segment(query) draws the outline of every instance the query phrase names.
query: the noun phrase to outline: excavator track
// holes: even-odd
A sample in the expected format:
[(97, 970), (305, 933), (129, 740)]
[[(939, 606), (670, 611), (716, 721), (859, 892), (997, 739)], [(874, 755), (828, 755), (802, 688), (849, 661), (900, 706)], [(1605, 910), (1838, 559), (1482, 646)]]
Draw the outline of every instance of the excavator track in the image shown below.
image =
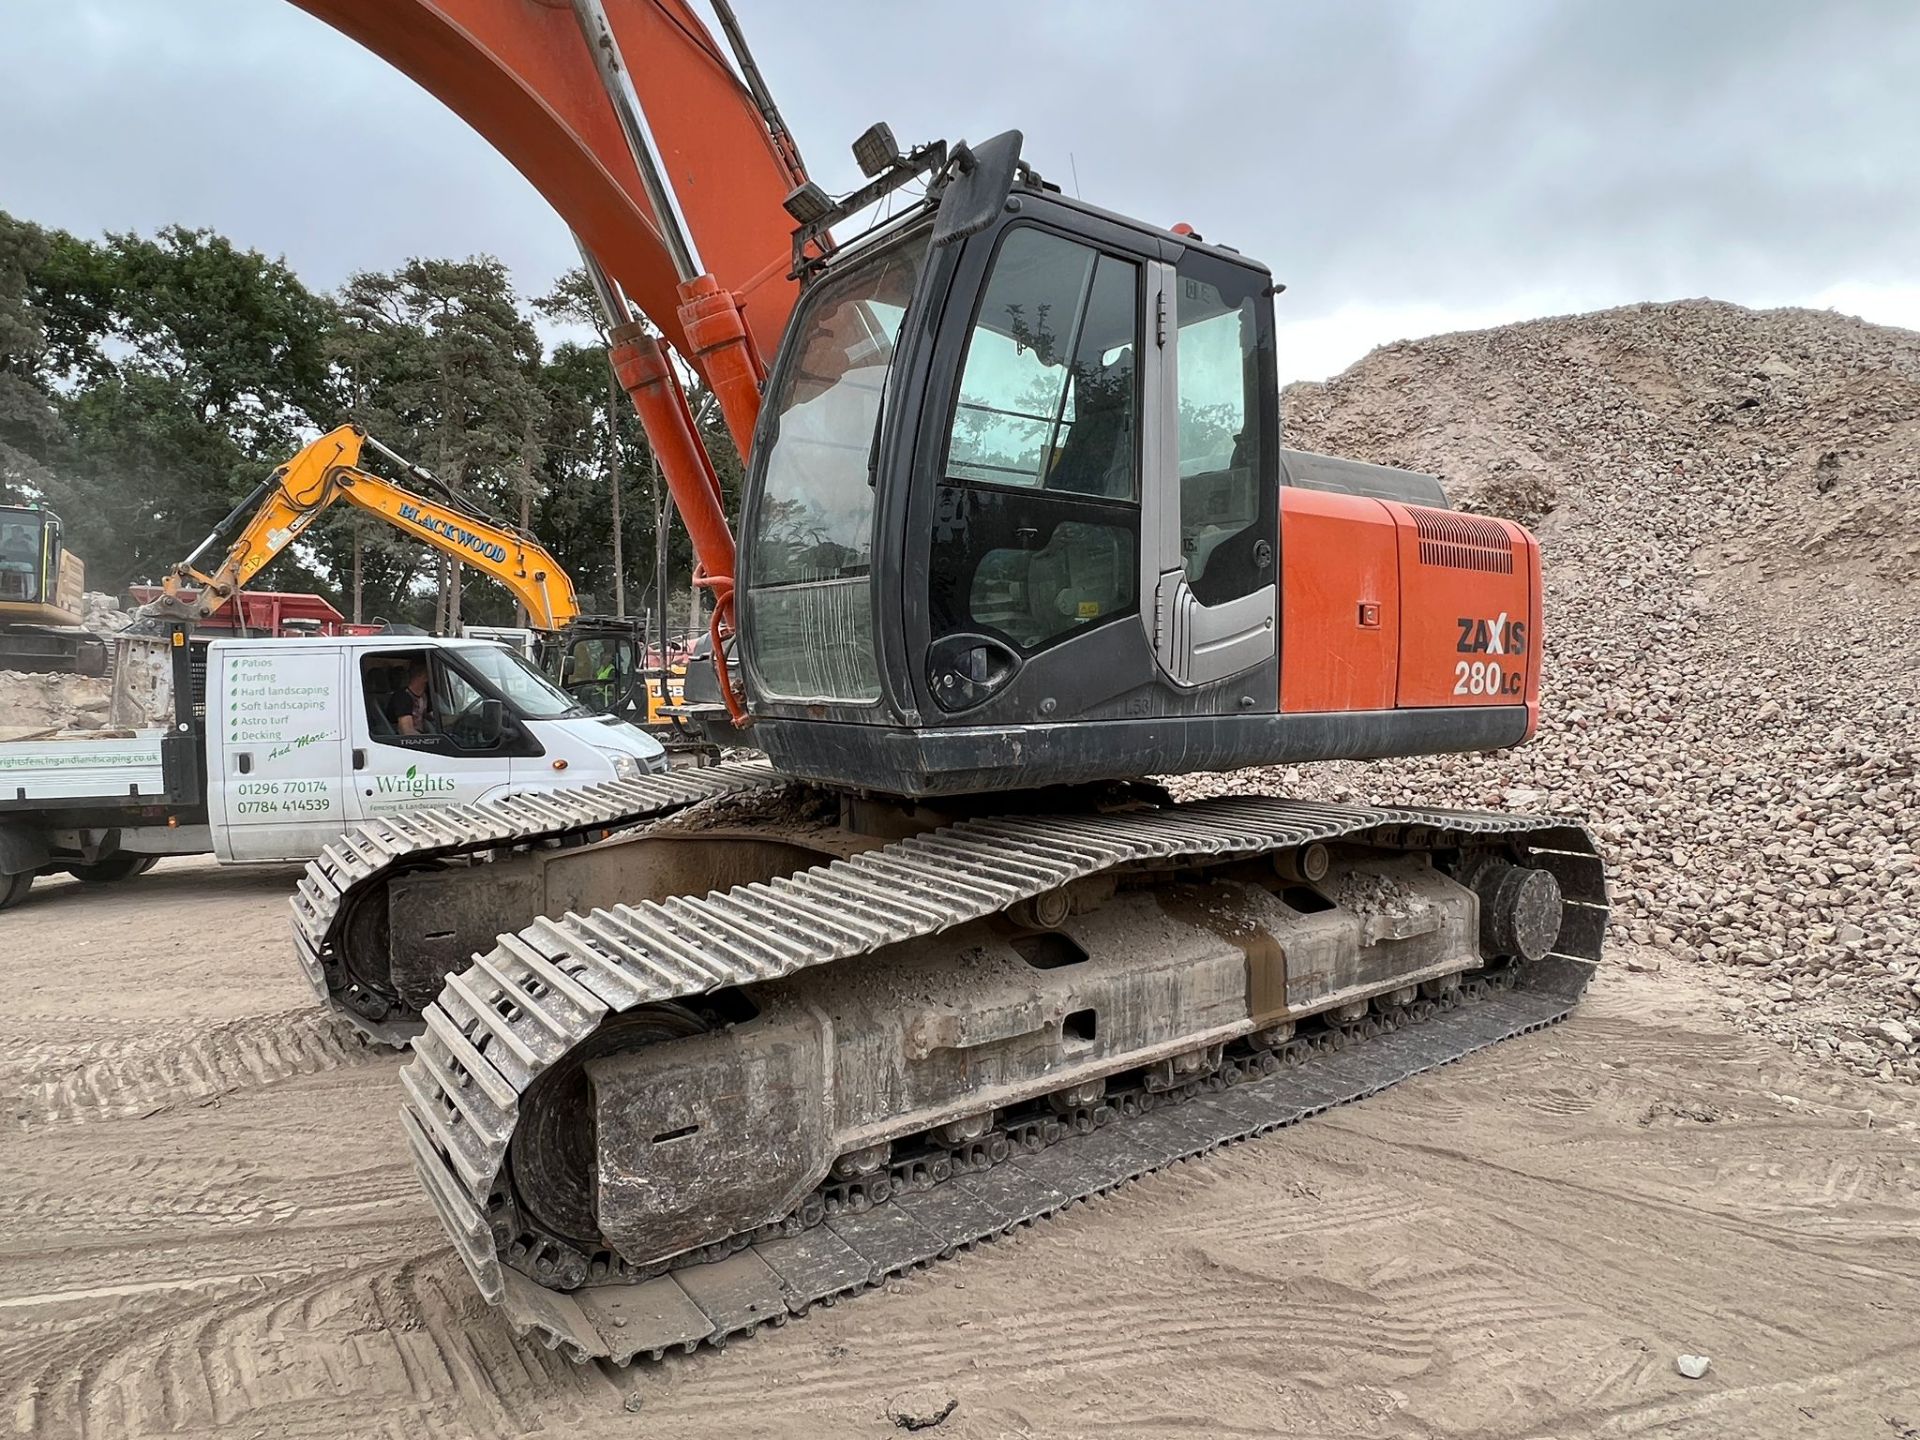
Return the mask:
[(745, 761), (593, 785), (570, 791), (541, 792), (384, 817), (356, 827), (309, 862), (290, 902), (295, 956), (321, 1001), (340, 1013), (370, 1039), (403, 1050), (420, 1031), (421, 1021), (360, 986), (351, 949), (358, 940), (347, 923), (357, 906), (376, 900), (393, 877), (419, 866), (463, 859), (504, 848), (555, 847), (589, 844), (714, 797), (786, 783), (765, 761)]
[[(963, 1249), (1177, 1161), (1294, 1122), (1567, 1015), (1597, 961), (1608, 918), (1604, 868), (1585, 829), (1571, 822), (1463, 811), (1371, 808), (1236, 798), (1107, 813), (972, 819), (783, 877), (702, 896), (539, 919), (448, 980), (402, 1073), (404, 1126), (423, 1185), (481, 1292), (520, 1330), (578, 1359), (632, 1360), (741, 1336)], [(1205, 875), (1270, 856), (1276, 870), (1318, 844), (1369, 854), (1502, 852), (1507, 875), (1545, 870), (1557, 914), (1548, 954), (1433, 979), (1433, 969), (1374, 975), (1362, 998), (1280, 1027), (1219, 1029), (1078, 1089), (992, 1104), (992, 1128), (970, 1131), (953, 1120), (866, 1153), (848, 1153), (786, 1214), (641, 1258), (568, 1242), (525, 1204), (515, 1178), (516, 1132), (546, 1077), (595, 1063), (591, 1038), (648, 1015), (674, 1026), (698, 997), (778, 992), (786, 977), (849, 961), (848, 975), (881, 950), (1010, 913), (1032, 926), (1035, 907), (1110, 875)], [(606, 1166), (634, 1136), (620, 1131), (560, 1152), (582, 1167)], [(923, 1020), (905, 1044), (973, 1044), (966, 1036), (929, 1039)], [(528, 1147), (551, 1124), (534, 1105)], [(622, 1080), (618, 1068), (595, 1075), (616, 1097)], [(1378, 922), (1386, 942), (1405, 940), (1389, 918)]]

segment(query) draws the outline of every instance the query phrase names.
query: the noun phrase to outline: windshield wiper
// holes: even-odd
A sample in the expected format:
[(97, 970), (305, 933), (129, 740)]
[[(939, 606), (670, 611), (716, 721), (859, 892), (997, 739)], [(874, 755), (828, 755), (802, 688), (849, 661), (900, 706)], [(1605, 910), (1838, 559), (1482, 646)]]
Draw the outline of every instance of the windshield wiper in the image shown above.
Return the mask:
[(870, 489), (877, 489), (877, 471), (886, 400), (886, 390), (884, 382), (881, 388), (867, 464), (867, 482)]

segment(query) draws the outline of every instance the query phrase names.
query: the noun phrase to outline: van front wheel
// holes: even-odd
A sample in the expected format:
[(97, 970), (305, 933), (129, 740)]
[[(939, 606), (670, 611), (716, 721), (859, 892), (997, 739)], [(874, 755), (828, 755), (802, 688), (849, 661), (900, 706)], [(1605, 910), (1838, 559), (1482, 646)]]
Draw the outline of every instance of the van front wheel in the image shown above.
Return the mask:
[(24, 899), (32, 885), (35, 875), (34, 871), (25, 871), (12, 874), (0, 874), (0, 910), (8, 909)]

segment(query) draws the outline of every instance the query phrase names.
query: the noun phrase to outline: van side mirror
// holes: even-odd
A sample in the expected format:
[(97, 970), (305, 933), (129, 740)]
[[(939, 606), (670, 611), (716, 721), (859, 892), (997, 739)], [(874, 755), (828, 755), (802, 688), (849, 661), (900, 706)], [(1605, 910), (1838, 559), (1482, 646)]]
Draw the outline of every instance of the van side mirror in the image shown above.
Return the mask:
[(498, 744), (506, 727), (506, 715), (504, 703), (499, 698), (482, 698), (479, 705), (479, 724), (481, 744), (488, 746)]
[(1008, 130), (974, 146), (956, 145), (950, 160), (950, 174), (944, 187), (930, 242), (935, 248), (950, 245), (986, 229), (995, 220), (1011, 191), (1017, 173), (1023, 136), (1019, 130)]

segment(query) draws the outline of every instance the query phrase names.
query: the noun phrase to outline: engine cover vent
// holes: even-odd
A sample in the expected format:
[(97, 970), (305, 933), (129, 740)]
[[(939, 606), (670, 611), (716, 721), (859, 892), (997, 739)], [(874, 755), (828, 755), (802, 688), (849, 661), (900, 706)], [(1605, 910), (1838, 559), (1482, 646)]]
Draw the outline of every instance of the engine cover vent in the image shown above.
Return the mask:
[(1422, 564), (1511, 575), (1514, 570), (1513, 545), (1508, 531), (1496, 521), (1453, 511), (1440, 511), (1418, 506), (1407, 506), (1415, 522), (1419, 543), (1419, 558)]

